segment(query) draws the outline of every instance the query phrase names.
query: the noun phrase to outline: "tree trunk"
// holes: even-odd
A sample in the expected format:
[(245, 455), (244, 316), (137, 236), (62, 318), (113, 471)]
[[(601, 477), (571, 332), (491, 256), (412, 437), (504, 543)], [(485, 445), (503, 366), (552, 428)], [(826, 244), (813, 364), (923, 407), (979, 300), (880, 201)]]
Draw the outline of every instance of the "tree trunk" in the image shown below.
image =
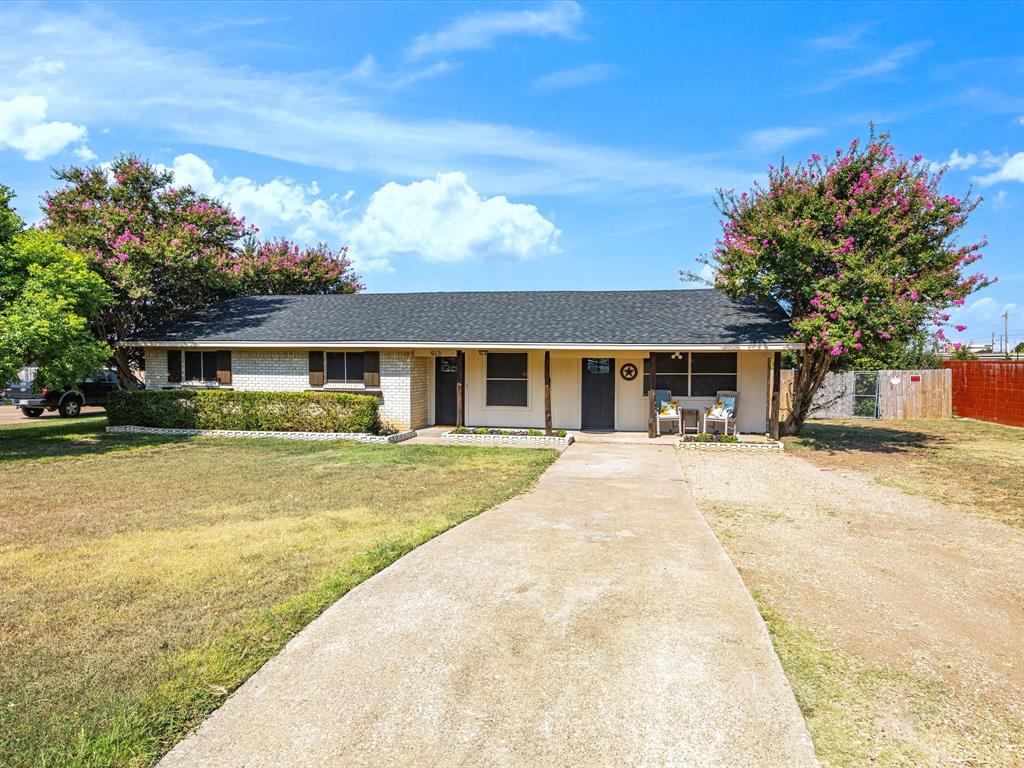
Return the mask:
[(131, 358), (129, 350), (121, 347), (116, 347), (114, 354), (114, 363), (118, 375), (120, 386), (125, 389), (129, 389), (133, 390), (138, 388), (139, 382), (134, 373), (131, 367)]
[(798, 435), (806, 419), (815, 394), (820, 387), (831, 366), (831, 358), (827, 351), (817, 350), (804, 350), (794, 374), (793, 393), (790, 411), (781, 429), (782, 435)]

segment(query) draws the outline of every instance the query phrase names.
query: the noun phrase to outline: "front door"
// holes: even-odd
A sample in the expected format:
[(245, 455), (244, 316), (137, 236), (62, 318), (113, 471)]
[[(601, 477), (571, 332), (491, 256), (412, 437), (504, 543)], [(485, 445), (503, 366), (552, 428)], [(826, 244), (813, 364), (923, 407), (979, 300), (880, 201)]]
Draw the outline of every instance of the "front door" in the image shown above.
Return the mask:
[(581, 425), (582, 429), (614, 429), (615, 420), (614, 415), (615, 406), (614, 391), (614, 358), (583, 358), (582, 363), (582, 402)]
[(437, 357), (435, 365), (435, 423), (441, 425), (455, 425), (457, 421), (457, 386), (459, 374), (457, 357)]

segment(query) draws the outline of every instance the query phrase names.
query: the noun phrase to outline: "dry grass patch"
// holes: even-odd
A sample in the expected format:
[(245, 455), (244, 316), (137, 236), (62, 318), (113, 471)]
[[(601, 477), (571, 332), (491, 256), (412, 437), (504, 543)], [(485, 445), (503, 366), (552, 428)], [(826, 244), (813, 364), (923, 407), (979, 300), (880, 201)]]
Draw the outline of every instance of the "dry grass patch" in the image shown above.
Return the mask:
[(855, 469), (867, 472), (877, 480), (912, 494), (963, 507), (974, 513), (1024, 528), (1024, 430), (980, 421), (955, 419), (938, 421), (810, 421), (799, 437), (785, 438), (787, 449), (795, 449), (800, 456), (822, 467)]
[(527, 488), (557, 455), (552, 451), (434, 446), (390, 446), (104, 435), (102, 419), (0, 430), (0, 655), (0, 764), (15, 766), (149, 765), (314, 617), (346, 591), (424, 541)]
[(1024, 531), (962, 508), (912, 495), (847, 466), (828, 471), (802, 459), (808, 452), (773, 455), (754, 454), (708, 455), (681, 452), (679, 457), (687, 485), (757, 601), (824, 768), (986, 766), (1024, 766), (1024, 598)]

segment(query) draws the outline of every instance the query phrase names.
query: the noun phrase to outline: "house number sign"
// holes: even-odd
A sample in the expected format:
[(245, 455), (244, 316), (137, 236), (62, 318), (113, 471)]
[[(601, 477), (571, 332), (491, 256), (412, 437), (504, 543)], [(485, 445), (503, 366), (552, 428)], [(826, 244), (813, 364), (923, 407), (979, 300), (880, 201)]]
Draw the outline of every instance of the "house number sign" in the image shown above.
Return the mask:
[(631, 363), (624, 363), (620, 369), (621, 378), (627, 381), (632, 381), (637, 377), (638, 371), (637, 366)]

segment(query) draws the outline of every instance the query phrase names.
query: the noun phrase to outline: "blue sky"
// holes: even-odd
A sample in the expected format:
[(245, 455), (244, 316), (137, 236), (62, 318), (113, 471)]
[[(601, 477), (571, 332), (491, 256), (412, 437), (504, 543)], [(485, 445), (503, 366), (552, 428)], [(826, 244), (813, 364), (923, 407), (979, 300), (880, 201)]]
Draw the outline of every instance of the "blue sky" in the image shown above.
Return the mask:
[(969, 330), (954, 338), (981, 340), (1002, 332), (1001, 312), (1010, 311), (1012, 337), (1024, 341), (1024, 7), (1021, 3), (859, 4), (630, 4), (557, 2), (517, 4), (429, 3), (222, 3), (3, 4), (0, 8), (0, 180), (15, 188), (23, 217), (38, 219), (38, 196), (51, 185), (50, 168), (133, 151), (176, 170), (178, 178), (225, 200), (268, 234), (349, 245), (371, 291), (679, 287), (678, 269), (694, 268), (694, 257), (711, 249), (719, 228), (711, 197), (716, 186), (746, 187), (782, 156), (796, 160), (846, 144), (875, 121), (903, 153), (951, 165), (944, 189), (985, 197), (965, 236), (990, 238), (982, 269), (1001, 278), (955, 315)]

